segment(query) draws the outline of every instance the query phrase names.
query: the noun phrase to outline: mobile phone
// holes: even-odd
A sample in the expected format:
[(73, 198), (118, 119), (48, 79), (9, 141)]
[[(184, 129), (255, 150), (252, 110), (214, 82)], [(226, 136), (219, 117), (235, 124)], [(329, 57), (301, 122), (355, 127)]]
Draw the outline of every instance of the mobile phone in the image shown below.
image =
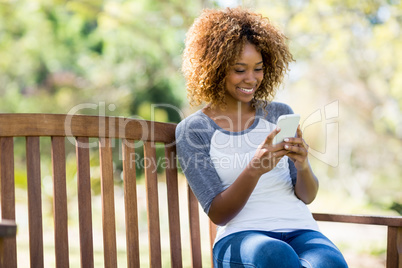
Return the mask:
[(282, 115), (278, 118), (277, 122), (277, 126), (279, 126), (281, 130), (278, 134), (274, 137), (273, 144), (277, 144), (283, 142), (285, 138), (291, 137), (295, 137), (295, 136), (300, 119), (300, 115), (298, 114), (285, 114), (287, 115)]

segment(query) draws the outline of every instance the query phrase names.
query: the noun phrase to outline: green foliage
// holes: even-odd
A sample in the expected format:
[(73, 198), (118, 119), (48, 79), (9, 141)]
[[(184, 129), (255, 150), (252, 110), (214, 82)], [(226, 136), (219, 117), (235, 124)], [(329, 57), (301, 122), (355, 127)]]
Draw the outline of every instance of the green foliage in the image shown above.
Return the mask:
[[(142, 0), (130, 1), (103, 1), (99, 0), (67, 1), (23, 0), (0, 2), (0, 112), (68, 113), (73, 112), (84, 114), (130, 116), (159, 121), (179, 122), (181, 118), (178, 112), (185, 98), (184, 81), (179, 72), (185, 32), (199, 8), (195, 3), (185, 5), (175, 0), (166, 2)], [(91, 182), (94, 193), (100, 193), (100, 179), (99, 164), (96, 159), (98, 151), (91, 151)], [(27, 186), (24, 162), (24, 156), (17, 157), (16, 186), (23, 188)], [(71, 184), (76, 180), (74, 150), (67, 150), (67, 174)], [(51, 159), (43, 159), (42, 177), (47, 178), (51, 175)], [(122, 161), (115, 161), (116, 182), (121, 182)], [(25, 143), (17, 141), (16, 146), (16, 155), (20, 156), (23, 150), (17, 149)], [(44, 186), (43, 191), (45, 196), (52, 196), (51, 188)], [(142, 146), (137, 151), (140, 164), (143, 157)], [(42, 142), (43, 151), (49, 150), (49, 145)], [(137, 164), (138, 177), (142, 177), (142, 171)], [(92, 104), (86, 108), (78, 108), (83, 104)], [(116, 149), (114, 153), (116, 157), (121, 151)], [(52, 182), (44, 179), (46, 184)]]
[[(251, 7), (267, 16), (287, 34), (291, 50), (296, 60), (286, 81), (287, 102), (305, 119), (318, 110), (324, 110), (324, 106), (335, 101), (339, 103), (339, 115), (330, 122), (339, 124), (337, 153), (339, 164), (333, 167), (321, 159), (310, 158), (323, 187), (342, 190), (358, 198), (384, 203), (389, 207), (393, 202), (402, 203), (401, 189), (402, 160), (399, 150), (402, 138), (402, 60), (402, 1), (398, 0), (319, 0), (271, 0), (213, 1), (203, 0), (187, 2), (176, 0), (161, 1), (157, 0), (68, 0), (0, 1), (0, 112), (20, 112), (77, 113), (137, 117), (151, 120), (177, 122), (182, 118), (185, 105), (185, 84), (180, 72), (181, 56), (186, 31), (202, 8), (240, 4)], [(325, 124), (323, 120), (318, 128), (310, 127), (305, 130), (305, 137), (311, 148), (325, 152)], [(93, 190), (99, 193), (99, 171), (94, 167), (91, 171), (94, 177)], [(17, 184), (24, 188), (24, 172), (16, 174)], [(93, 104), (85, 108), (77, 109), (82, 104)], [(122, 163), (115, 163), (117, 174)], [(17, 161), (23, 161), (23, 157), (17, 157)]]
[[(38, 0), (5, 2), (0, 3), (0, 34), (1, 38), (0, 49), (0, 108), (0, 112), (37, 112), (66, 113), (80, 103), (100, 103), (115, 104), (116, 110), (106, 112), (115, 115), (128, 115), (138, 112), (138, 107), (142, 102), (157, 103), (167, 103), (180, 108), (184, 99), (184, 82), (180, 74), (180, 54), (183, 47), (184, 34), (197, 10), (197, 5), (183, 5), (177, 1), (164, 2), (154, 1), (42, 1)], [(178, 122), (180, 118), (170, 110), (163, 108), (169, 116), (165, 120)], [(82, 110), (79, 112), (93, 114), (100, 111)]]
[(390, 207), (390, 209), (394, 210), (400, 215), (402, 215), (402, 204), (400, 204), (395, 202), (394, 201)]
[[(291, 50), (296, 60), (285, 83), (286, 95), (278, 95), (278, 100), (287, 102), (294, 110), (302, 115), (302, 122), (318, 111), (323, 120), (304, 129), (304, 137), (312, 150), (338, 158), (336, 165), (331, 165), (322, 158), (309, 157), (322, 189), (314, 205), (321, 211), (336, 211), (340, 213), (393, 214), (402, 213), (402, 157), (400, 153), (402, 139), (402, 0), (195, 0), (191, 1), (169, 0), (22, 0), (14, 1), (0, 0), (0, 112), (15, 113), (70, 113), (137, 117), (149, 120), (178, 122), (187, 111), (185, 103), (185, 84), (180, 72), (181, 56), (186, 31), (202, 8), (241, 4), (264, 14), (288, 36)], [(41, 166), (43, 210), (44, 216), (53, 214), (52, 174), (50, 154), (50, 139), (42, 138), (41, 143)], [(15, 182), (17, 189), (17, 202), (27, 197), (18, 193), (18, 188), (27, 188), (25, 157), (25, 141), (21, 138), (15, 138)], [(76, 162), (74, 146), (66, 143), (66, 166), (69, 206), (76, 197)], [(90, 153), (92, 192), (97, 195), (101, 193), (99, 158), (99, 148), (91, 148)], [(117, 186), (122, 184), (121, 143), (113, 147), (115, 181)], [(134, 161), (138, 179), (143, 178), (143, 147), (139, 143)], [(337, 116), (326, 121), (327, 105), (338, 102)], [(157, 146), (157, 170), (162, 171), (164, 149)], [(383, 247), (368, 248), (372, 254), (383, 254)], [(339, 126), (326, 140), (330, 123)], [(139, 221), (146, 221), (145, 210), (139, 210)], [(45, 226), (52, 226), (51, 217), (44, 217)], [(337, 148), (327, 151), (327, 144), (336, 144)], [(84, 108), (79, 107), (83, 104), (92, 104)]]

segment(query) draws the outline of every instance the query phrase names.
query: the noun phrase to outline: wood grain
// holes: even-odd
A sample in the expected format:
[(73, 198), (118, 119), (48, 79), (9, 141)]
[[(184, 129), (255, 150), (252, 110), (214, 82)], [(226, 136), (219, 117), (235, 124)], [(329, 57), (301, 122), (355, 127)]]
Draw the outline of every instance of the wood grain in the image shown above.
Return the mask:
[(384, 216), (357, 215), (330, 214), (324, 213), (313, 213), (313, 216), (316, 220), (321, 221), (342, 222), (347, 223), (364, 224), (373, 225), (396, 226), (402, 226), (402, 217)]
[(188, 204), (189, 214), (190, 236), (191, 255), (192, 259), (192, 267), (202, 267), (201, 243), (200, 231), (199, 212), (199, 205), (197, 200), (190, 187), (188, 185)]
[(56, 136), (79, 137), (96, 137), (119, 138), (170, 143), (175, 144), (175, 132), (176, 124), (164, 123), (142, 120), (119, 117), (107, 117), (97, 116), (75, 115), (47, 114), (0, 114), (0, 136), (11, 136), (15, 137), (20, 136)]
[(104, 247), (104, 255), (105, 267), (112, 268), (117, 267), (117, 260), (116, 237), (115, 217), (114, 198), (113, 162), (112, 153), (111, 139), (107, 138), (101, 138), (99, 141), (100, 161), (101, 167), (101, 186), (102, 208), (103, 235)]
[(52, 137), (51, 140), (52, 147), (51, 152), (53, 172), (53, 206), (54, 216), (55, 238), (55, 249), (56, 267), (60, 268), (69, 267), (69, 257), (68, 234), (68, 224), (67, 205), (66, 182), (65, 143), (64, 137)]
[(91, 193), (90, 163), (89, 149), (86, 145), (90, 143), (88, 137), (77, 137), (76, 142), (77, 170), (77, 183), (78, 205), (79, 221), (80, 243), (80, 259), (81, 267), (94, 268), (93, 243), (92, 218)]
[[(0, 223), (0, 268), (5, 268), (10, 267), (9, 264), (11, 263), (5, 264), (4, 245), (4, 240), (11, 239), (15, 239), (16, 235), (17, 227), (15, 221), (7, 220), (2, 220)], [(15, 265), (11, 265), (11, 267), (15, 267)]]
[(138, 217), (137, 199), (136, 182), (136, 170), (134, 140), (126, 140), (124, 138), (122, 142), (123, 166), (124, 194), (125, 209), (126, 235), (127, 257), (128, 268), (135, 268), (140, 267), (139, 240)]
[(402, 268), (402, 227), (388, 227), (387, 248), (387, 260), (386, 267), (389, 268)]
[(159, 207), (158, 200), (158, 189), (156, 168), (156, 155), (155, 144), (152, 142), (144, 142), (144, 161), (145, 171), (146, 191), (147, 199), (148, 219), (149, 249), (150, 267), (155, 268), (161, 268), (161, 255), (160, 232)]
[(217, 225), (215, 225), (210, 219), (209, 224), (209, 231), (210, 247), (211, 265), (212, 268), (213, 266), (213, 247), (217, 232)]
[[(150, 267), (161, 267), (161, 241), (158, 196), (157, 161), (155, 147), (156, 142), (165, 142), (166, 171), (168, 198), (170, 247), (172, 267), (182, 267), (179, 205), (175, 143), (175, 132), (176, 124), (163, 123), (117, 117), (106, 117), (75, 115), (34, 114), (0, 114), (0, 160), (1, 212), (3, 221), (9, 219), (15, 222), (14, 137), (26, 137), (27, 172), (28, 182), (29, 238), (31, 267), (43, 267), (43, 232), (42, 213), (40, 157), (39, 137), (51, 137), (52, 147), (53, 187), (56, 267), (69, 267), (67, 216), (68, 217), (66, 178), (65, 136), (71, 143), (76, 144), (80, 239), (81, 267), (94, 267), (93, 237), (89, 151), (85, 144), (89, 144), (89, 137), (99, 138), (99, 154), (101, 166), (101, 186), (104, 257), (105, 267), (117, 267), (116, 235), (114, 197), (113, 163), (111, 142), (114, 138), (123, 140), (123, 169), (126, 223), (127, 262), (129, 267), (139, 267), (139, 236), (135, 165), (132, 158), (135, 153), (134, 148), (127, 145), (139, 140), (144, 140), (146, 188), (150, 248), (149, 246)], [(402, 268), (402, 217), (353, 215), (342, 215), (322, 213), (313, 213), (314, 218), (319, 221), (325, 221), (388, 226), (387, 267)], [(202, 259), (198, 200), (188, 187), (188, 201), (192, 267), (202, 267)], [(9, 268), (17, 267), (17, 251), (15, 234), (8, 238), (4, 238), (0, 246), (0, 265)], [(211, 249), (216, 235), (216, 226), (210, 223), (210, 241)], [(29, 256), (18, 256), (23, 259)]]
[(42, 207), (41, 188), (40, 156), (39, 137), (27, 137), (26, 140), (27, 174), (28, 207), (29, 229), (29, 239), (30, 259), (31, 267), (44, 267), (43, 244)]
[(168, 203), (169, 229), (170, 239), (171, 259), (171, 263), (172, 267), (182, 267), (182, 250), (181, 245), (180, 222), (180, 216), (178, 182), (177, 174), (176, 153), (176, 148), (172, 146), (165, 146), (165, 158), (167, 162), (166, 165), (166, 177), (167, 189)]
[[(14, 142), (12, 137), (4, 137), (0, 139), (0, 158), (1, 198), (1, 207), (2, 219), (11, 220), (15, 221), (15, 193), (14, 170)], [(4, 239), (3, 245), (4, 249), (4, 267), (11, 268), (17, 267), (17, 258), (16, 237)]]

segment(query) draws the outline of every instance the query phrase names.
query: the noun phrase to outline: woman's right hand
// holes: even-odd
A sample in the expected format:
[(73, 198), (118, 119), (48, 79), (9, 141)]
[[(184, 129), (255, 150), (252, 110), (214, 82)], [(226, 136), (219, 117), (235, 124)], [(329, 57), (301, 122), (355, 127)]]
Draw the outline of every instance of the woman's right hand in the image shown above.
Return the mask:
[(274, 137), (280, 132), (280, 128), (278, 127), (273, 130), (259, 146), (254, 156), (249, 164), (249, 168), (258, 176), (260, 176), (272, 170), (278, 163), (289, 151), (284, 149), (284, 143), (280, 143), (275, 145), (273, 143)]

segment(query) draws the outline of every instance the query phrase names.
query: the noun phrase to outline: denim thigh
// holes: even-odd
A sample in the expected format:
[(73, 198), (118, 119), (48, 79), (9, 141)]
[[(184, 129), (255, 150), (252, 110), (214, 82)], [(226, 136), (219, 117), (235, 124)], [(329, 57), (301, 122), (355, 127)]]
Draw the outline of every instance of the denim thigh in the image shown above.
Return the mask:
[(336, 246), (325, 236), (321, 233), (316, 231), (310, 230), (301, 230), (288, 233), (285, 240), (294, 250), (299, 257), (302, 267), (311, 268), (344, 268), (348, 266), (342, 254)]
[(276, 268), (280, 267), (285, 268), (296, 268), (300, 267), (300, 262), (298, 257), (294, 250), (285, 242), (275, 238), (268, 236), (266, 232), (254, 231), (243, 231), (241, 232), (235, 233), (223, 238), (216, 243), (213, 250), (214, 263), (214, 267), (218, 268), (231, 267), (241, 267)]
[(214, 267), (218, 268), (229, 267), (262, 267), (267, 268), (271, 267), (280, 268), (296, 268), (300, 267), (311, 268), (343, 268), (348, 267), (344, 258), (338, 248), (326, 237), (322, 233), (311, 230), (299, 230), (297, 231), (281, 233), (277, 232), (255, 231), (244, 231), (232, 234), (218, 241), (213, 249)]

